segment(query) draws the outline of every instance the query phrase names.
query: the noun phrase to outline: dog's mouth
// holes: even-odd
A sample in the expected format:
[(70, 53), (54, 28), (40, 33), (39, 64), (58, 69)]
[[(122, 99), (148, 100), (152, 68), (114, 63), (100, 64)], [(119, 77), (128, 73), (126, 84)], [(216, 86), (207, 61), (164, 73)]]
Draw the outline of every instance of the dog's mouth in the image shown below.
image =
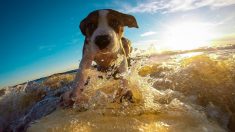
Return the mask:
[(106, 54), (111, 53), (110, 49), (107, 47), (106, 47), (102, 49), (101, 48), (99, 52), (103, 54)]

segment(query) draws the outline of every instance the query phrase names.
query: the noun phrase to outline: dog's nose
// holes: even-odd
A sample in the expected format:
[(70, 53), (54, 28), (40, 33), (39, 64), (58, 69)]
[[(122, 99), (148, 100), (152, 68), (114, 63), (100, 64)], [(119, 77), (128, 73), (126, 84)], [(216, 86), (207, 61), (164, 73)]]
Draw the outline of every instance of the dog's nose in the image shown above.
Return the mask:
[(96, 45), (98, 46), (100, 50), (101, 50), (107, 47), (111, 41), (111, 37), (108, 35), (100, 35), (96, 37), (95, 40)]

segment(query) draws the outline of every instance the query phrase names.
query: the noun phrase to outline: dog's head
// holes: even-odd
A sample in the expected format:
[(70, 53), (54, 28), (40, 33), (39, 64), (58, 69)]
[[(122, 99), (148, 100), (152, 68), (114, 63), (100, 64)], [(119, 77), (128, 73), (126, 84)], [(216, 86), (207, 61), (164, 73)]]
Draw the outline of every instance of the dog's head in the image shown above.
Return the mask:
[(108, 51), (117, 49), (121, 42), (121, 38), (123, 37), (124, 26), (139, 28), (138, 27), (135, 17), (131, 15), (121, 13), (117, 11), (115, 11), (111, 9), (105, 9), (103, 10), (97, 10), (90, 13), (86, 18), (81, 21), (80, 25), (80, 29), (82, 33), (86, 38), (86, 42), (89, 44), (94, 45), (91, 47), (95, 47), (95, 50), (103, 51), (106, 50)]

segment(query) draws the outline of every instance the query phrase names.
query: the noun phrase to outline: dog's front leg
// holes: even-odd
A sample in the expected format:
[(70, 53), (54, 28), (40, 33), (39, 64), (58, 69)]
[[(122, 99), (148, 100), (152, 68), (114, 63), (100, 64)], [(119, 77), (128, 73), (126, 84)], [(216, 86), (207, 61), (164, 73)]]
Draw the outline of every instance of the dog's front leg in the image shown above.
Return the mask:
[(76, 75), (75, 80), (75, 84), (72, 91), (72, 100), (80, 102), (81, 99), (82, 101), (82, 97), (81, 94), (85, 87), (85, 84), (88, 78), (88, 72), (91, 66), (93, 60), (93, 56), (92, 55), (87, 52), (89, 51), (85, 51), (79, 66), (79, 70)]
[(74, 85), (72, 87), (73, 89), (67, 92), (61, 96), (61, 105), (66, 107), (69, 106), (73, 105), (75, 102), (78, 103), (82, 101), (84, 99), (82, 95), (82, 92), (85, 87), (85, 83), (88, 77), (88, 70), (90, 69), (93, 59), (93, 57), (91, 53), (90, 54), (90, 50), (89, 46), (84, 45), (84, 50), (81, 62), (80, 63), (79, 68), (76, 75), (74, 82)]
[(127, 59), (125, 55), (120, 56), (124, 58), (121, 59), (123, 59), (118, 69), (118, 71), (121, 75), (120, 80), (121, 78), (121, 88), (118, 92), (116, 98), (116, 99), (120, 99), (120, 102), (124, 101), (122, 100), (124, 99), (130, 101), (128, 102), (133, 102), (132, 96), (133, 96), (131, 91), (129, 90), (128, 85), (128, 80), (126, 79), (126, 75), (128, 71), (128, 64)]

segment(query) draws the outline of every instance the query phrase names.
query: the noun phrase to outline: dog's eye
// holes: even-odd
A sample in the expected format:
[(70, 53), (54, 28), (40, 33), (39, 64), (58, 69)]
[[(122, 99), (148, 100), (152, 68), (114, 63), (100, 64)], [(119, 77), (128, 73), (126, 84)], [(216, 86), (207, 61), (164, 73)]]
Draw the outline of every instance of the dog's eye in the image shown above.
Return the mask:
[(95, 29), (96, 27), (97, 26), (93, 23), (89, 23), (88, 22), (87, 27), (91, 29)]
[(111, 21), (111, 25), (114, 27), (118, 27), (120, 25), (119, 21), (118, 21), (114, 19), (114, 20)]

